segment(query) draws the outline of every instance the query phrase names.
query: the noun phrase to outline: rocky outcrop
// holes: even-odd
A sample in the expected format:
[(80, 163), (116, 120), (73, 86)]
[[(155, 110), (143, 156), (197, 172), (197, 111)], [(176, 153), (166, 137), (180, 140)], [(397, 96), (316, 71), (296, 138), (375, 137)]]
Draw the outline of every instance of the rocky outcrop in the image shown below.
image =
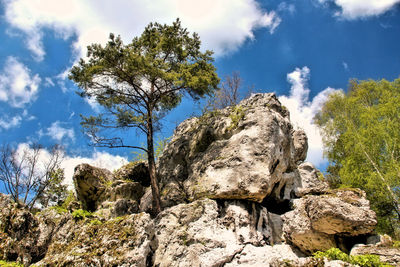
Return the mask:
[(83, 208), (86, 210), (92, 211), (96, 210), (101, 203), (106, 199), (106, 190), (108, 186), (112, 183), (112, 174), (109, 170), (94, 167), (88, 164), (81, 164), (76, 166), (73, 178), (74, 185), (76, 190), (78, 200), (82, 203)]
[(290, 199), (290, 195), (294, 188), (295, 181), (300, 179), (297, 169), (297, 162), (303, 160), (307, 149), (306, 138), (299, 132), (294, 131), (289, 119), (289, 113), (280, 103), (274, 94), (256, 94), (248, 99), (241, 102), (237, 106), (206, 114), (199, 118), (191, 118), (179, 125), (159, 161), (159, 176), (161, 184), (162, 201), (165, 207), (206, 197), (216, 199), (243, 199), (261, 203), (268, 196), (272, 194), (281, 201)]
[(27, 266), (32, 262), (36, 262), (46, 256), (48, 245), (51, 243), (53, 236), (65, 222), (65, 218), (53, 210), (48, 210), (40, 213), (35, 216), (24, 207), (19, 207), (7, 196), (0, 194), (0, 259), (4, 259), (21, 262)]
[(160, 267), (165, 266), (221, 266), (232, 261), (238, 255), (250, 244), (255, 247), (263, 247), (282, 242), (281, 236), (273, 236), (274, 229), (277, 228), (276, 221), (269, 220), (271, 217), (267, 210), (258, 204), (227, 200), (225, 201), (218, 201), (207, 199), (195, 201), (189, 204), (181, 204), (165, 210), (156, 218), (156, 227), (158, 247), (155, 253), (155, 265)]
[(318, 170), (310, 163), (304, 162), (307, 150), (307, 138), (302, 130), (294, 130), (289, 120), (289, 113), (279, 102), (274, 94), (256, 94), (238, 105), (187, 120), (179, 126), (158, 162), (158, 171), (164, 210), (153, 219), (149, 214), (152, 202), (147, 166), (144, 162), (130, 163), (114, 173), (85, 164), (77, 166), (74, 178), (75, 189), (81, 207), (92, 212), (79, 211), (79, 204), (69, 205), (67, 209), (48, 209), (34, 215), (25, 209), (17, 207), (10, 199), (0, 194), (0, 259), (15, 260), (38, 266), (199, 266), (205, 267), (220, 266), (327, 266), (350, 266), (340, 261), (319, 260), (308, 257), (312, 252), (337, 247), (348, 252), (356, 243), (367, 243), (376, 223), (375, 213), (371, 210), (363, 192), (355, 189), (331, 190)]
[(322, 181), (322, 174), (316, 169), (312, 163), (308, 162), (304, 162), (299, 165), (298, 169), (300, 176), (300, 183), (296, 185), (295, 191), (296, 197), (300, 197), (304, 196), (308, 194), (312, 194), (317, 195), (325, 193), (329, 188), (328, 183)]
[(306, 253), (320, 250), (324, 251), (330, 248), (339, 246), (336, 240), (340, 237), (358, 236), (367, 234), (372, 232), (377, 224), (376, 215), (369, 207), (369, 202), (365, 197), (365, 193), (360, 190), (331, 190), (330, 193), (316, 196), (314, 195), (308, 195), (300, 199), (293, 200), (294, 210), (284, 214), (283, 231), (286, 239)]
[(59, 230), (53, 238), (53, 242), (49, 245), (46, 257), (36, 264), (38, 266), (130, 266), (147, 267), (150, 263), (154, 236), (154, 225), (148, 214), (140, 213), (130, 215), (123, 217), (119, 217), (105, 221), (98, 218), (88, 218), (78, 221), (71, 219)]
[(149, 187), (150, 185), (150, 178), (149, 174), (148, 165), (147, 163), (142, 161), (137, 161), (139, 162), (132, 162), (125, 165), (118, 169), (114, 174), (114, 179), (119, 180), (128, 180), (140, 183), (143, 187)]
[(366, 254), (379, 256), (380, 260), (385, 263), (390, 264), (394, 266), (400, 266), (400, 249), (394, 247), (388, 246), (372, 245), (368, 245), (358, 244), (351, 249), (350, 255), (354, 256), (359, 255), (366, 255)]
[[(73, 178), (77, 197), (85, 210), (94, 211), (98, 211), (105, 216), (106, 214), (110, 217), (122, 216), (127, 214), (138, 213), (140, 201), (146, 189), (141, 185), (146, 183), (143, 177), (136, 180), (140, 182), (134, 181), (138, 173), (143, 175), (145, 166), (142, 162), (137, 164), (128, 164), (120, 169), (114, 174), (107, 170), (99, 168), (86, 164), (77, 165)], [(121, 175), (127, 175), (126, 177)]]

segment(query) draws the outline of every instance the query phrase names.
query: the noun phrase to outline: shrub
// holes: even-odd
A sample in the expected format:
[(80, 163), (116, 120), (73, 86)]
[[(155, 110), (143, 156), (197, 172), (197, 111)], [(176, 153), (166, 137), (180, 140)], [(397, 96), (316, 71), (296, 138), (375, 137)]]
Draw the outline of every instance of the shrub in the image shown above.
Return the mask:
[(324, 252), (320, 251), (316, 252), (313, 254), (314, 258), (321, 259), (326, 258), (330, 260), (339, 260), (363, 267), (388, 267), (393, 266), (382, 262), (381, 263), (379, 256), (375, 255), (365, 254), (367, 255), (362, 255), (350, 256), (340, 250), (340, 249), (336, 248), (332, 248)]
[(73, 211), (72, 214), (73, 218), (78, 219), (76, 220), (85, 219), (87, 217), (91, 217), (92, 215), (92, 213), (88, 211), (80, 209)]

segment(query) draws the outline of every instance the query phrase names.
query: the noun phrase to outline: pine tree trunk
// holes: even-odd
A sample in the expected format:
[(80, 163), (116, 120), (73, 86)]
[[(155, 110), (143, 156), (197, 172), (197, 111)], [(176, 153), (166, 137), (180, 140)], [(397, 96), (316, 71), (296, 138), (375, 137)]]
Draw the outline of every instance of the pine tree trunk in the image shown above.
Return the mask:
[(147, 138), (147, 147), (149, 171), (151, 187), (152, 191), (153, 205), (153, 211), (156, 215), (161, 212), (161, 203), (159, 190), (156, 169), (154, 152), (153, 137), (152, 111), (149, 111), (148, 126), (147, 124), (148, 129)]

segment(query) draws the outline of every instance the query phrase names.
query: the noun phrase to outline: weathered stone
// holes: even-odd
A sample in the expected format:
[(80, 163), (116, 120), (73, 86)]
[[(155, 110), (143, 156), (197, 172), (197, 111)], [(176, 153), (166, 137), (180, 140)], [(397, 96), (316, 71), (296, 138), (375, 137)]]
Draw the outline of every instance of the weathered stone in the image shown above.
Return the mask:
[(400, 249), (392, 247), (375, 245), (364, 245), (360, 244), (355, 246), (354, 246), (350, 253), (350, 255), (354, 256), (357, 255), (364, 255), (368, 254), (375, 255), (379, 256), (380, 260), (385, 263), (390, 264), (394, 266), (400, 266)]
[(209, 199), (204, 199), (188, 204), (182, 204), (166, 209), (157, 217), (156, 228), (158, 246), (155, 252), (155, 266), (221, 266), (226, 263), (231, 262), (234, 256), (242, 251), (247, 244), (252, 244), (258, 246), (272, 244), (271, 227), (269, 224), (267, 211), (255, 203), (247, 203), (240, 201), (221, 201), (217, 202)]
[(149, 173), (148, 166), (147, 162), (141, 161), (137, 161), (135, 162), (131, 162), (123, 166), (117, 170), (115, 171), (114, 175), (115, 179), (124, 180), (129, 180), (140, 183), (143, 187), (147, 187), (150, 186), (150, 178)]
[(120, 199), (115, 202), (113, 210), (113, 215), (116, 217), (125, 215), (130, 214), (136, 213), (140, 210), (139, 209), (137, 202), (133, 200), (129, 199)]
[(49, 209), (42, 212), (35, 216), (22, 206), (19, 207), (7, 196), (0, 194), (0, 258), (10, 260), (22, 262), (26, 266), (43, 258), (47, 252), (47, 248), (52, 239), (53, 235), (65, 221), (64, 216), (59, 214), (54, 210)]
[(370, 209), (368, 200), (367, 200), (364, 192), (360, 190), (334, 190), (331, 195), (311, 196), (307, 199), (307, 212), (312, 224), (313, 229), (328, 234), (340, 234), (350, 236), (362, 235), (370, 233), (374, 230), (377, 223), (375, 212)]
[(295, 151), (294, 159), (296, 163), (298, 163), (302, 162), (306, 159), (307, 155), (308, 145), (308, 139), (304, 130), (298, 130), (294, 131), (293, 135), (294, 153)]
[(109, 189), (110, 193), (109, 194), (109, 198), (111, 201), (115, 201), (121, 199), (134, 200), (138, 202), (139, 202), (144, 193), (144, 189), (142, 185), (140, 183), (136, 182), (117, 180), (118, 181), (114, 181)]
[(106, 221), (101, 221), (95, 218), (77, 221), (71, 219), (56, 233), (46, 255), (47, 256), (35, 265), (40, 266), (132, 266), (145, 267), (151, 264), (152, 239), (154, 239), (154, 225), (148, 214), (141, 213), (113, 219)]
[(147, 187), (144, 194), (140, 200), (140, 204), (139, 208), (140, 212), (145, 212), (150, 213), (152, 208), (152, 194), (151, 187)]
[[(205, 197), (216, 199), (245, 199), (257, 202), (262, 202), (264, 198), (275, 191), (279, 199), (290, 199), (290, 194), (294, 189), (295, 180), (300, 179), (297, 171), (296, 158), (293, 136), (294, 132), (290, 123), (288, 113), (281, 105), (274, 94), (256, 94), (248, 99), (244, 100), (236, 107), (231, 107), (185, 121), (176, 129), (175, 133), (160, 158), (159, 165), (159, 174), (161, 185), (161, 195), (164, 206), (169, 206)], [(298, 147), (302, 146), (298, 142)]]
[(256, 247), (250, 244), (245, 246), (243, 250), (236, 254), (232, 260), (232, 261), (223, 266), (229, 267), (242, 266), (252, 267), (267, 266), (285, 266), (285, 264), (292, 264), (288, 266), (301, 266), (301, 262), (305, 260), (300, 259), (299, 254), (294, 251), (293, 248), (286, 244), (276, 245), (272, 246), (268, 246)]
[(320, 171), (315, 168), (313, 164), (309, 162), (306, 162), (299, 165), (298, 169), (300, 176), (300, 182), (297, 186), (296, 191), (295, 189), (296, 196), (301, 197), (308, 194), (320, 194), (325, 193), (329, 189), (329, 185), (325, 182), (320, 180)]
[(283, 230), (286, 240), (301, 249), (302, 251), (307, 253), (319, 250), (323, 251), (339, 245), (335, 240), (335, 236), (355, 236), (367, 234), (373, 231), (377, 222), (375, 213), (369, 207), (369, 202), (365, 198), (365, 193), (360, 190), (336, 190), (329, 194), (316, 196), (308, 195), (300, 199), (293, 200), (294, 210), (283, 215), (284, 222), (283, 226)]
[(81, 164), (75, 167), (75, 171), (73, 177), (76, 193), (78, 200), (82, 203), (83, 209), (91, 211), (95, 211), (100, 204), (107, 198), (106, 191), (107, 188), (112, 182), (113, 177), (111, 172), (105, 169), (94, 167), (88, 164)]

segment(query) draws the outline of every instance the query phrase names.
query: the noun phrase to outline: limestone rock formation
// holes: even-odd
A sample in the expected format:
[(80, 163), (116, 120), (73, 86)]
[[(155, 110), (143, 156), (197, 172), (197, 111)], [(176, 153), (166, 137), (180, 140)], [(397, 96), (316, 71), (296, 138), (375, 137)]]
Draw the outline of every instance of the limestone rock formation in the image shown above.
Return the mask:
[[(90, 211), (102, 210), (100, 213), (115, 217), (138, 212), (140, 202), (145, 190), (142, 183), (146, 184), (144, 177), (136, 179), (138, 173), (141, 175), (145, 173), (143, 164), (138, 164), (131, 164), (124, 166), (113, 175), (110, 171), (92, 166), (87, 164), (81, 164), (76, 167), (73, 178), (77, 197), (82, 204), (83, 208)], [(108, 211), (103, 210), (108, 208)]]
[(164, 266), (221, 266), (226, 263), (231, 262), (235, 256), (240, 254), (246, 247), (250, 245), (254, 247), (270, 247), (271, 245), (280, 243), (283, 241), (281, 237), (273, 234), (274, 230), (278, 233), (279, 223), (275, 220), (269, 219), (275, 215), (270, 213), (258, 203), (250, 203), (237, 200), (230, 200), (218, 201), (207, 199), (195, 201), (189, 204), (181, 204), (165, 210), (157, 217), (156, 224), (158, 247), (155, 253), (155, 265)]
[(326, 250), (332, 247), (338, 246), (335, 240), (339, 237), (358, 236), (370, 233), (374, 230), (376, 223), (376, 215), (369, 207), (369, 201), (365, 199), (365, 193), (360, 190), (331, 190), (330, 193), (321, 195), (308, 195), (300, 199), (294, 199), (294, 210), (284, 214), (283, 232), (287, 240), (305, 252), (313, 252), (319, 250)]
[(303, 160), (307, 149), (306, 138), (301, 138), (302, 134), (296, 134), (289, 120), (289, 113), (280, 103), (274, 94), (256, 94), (248, 99), (244, 100), (234, 107), (230, 107), (195, 118), (188, 119), (179, 125), (159, 161), (159, 176), (161, 184), (162, 201), (165, 207), (206, 197), (216, 199), (244, 199), (261, 203), (265, 197), (272, 194), (280, 200), (289, 199), (295, 182), (300, 179), (297, 169), (297, 162)]
[(76, 166), (73, 178), (74, 184), (76, 191), (78, 200), (82, 203), (84, 209), (87, 210), (92, 211), (96, 210), (101, 203), (103, 201), (107, 198), (105, 193), (108, 183), (111, 183), (112, 179), (112, 173), (106, 169), (97, 168), (92, 166), (88, 164), (81, 164)]
[(149, 187), (150, 185), (150, 178), (149, 173), (148, 166), (147, 162), (139, 161), (137, 162), (132, 162), (125, 165), (118, 169), (114, 174), (114, 179), (121, 180), (129, 180), (140, 183), (143, 187)]
[(379, 256), (380, 260), (385, 263), (390, 264), (394, 266), (400, 266), (400, 249), (389, 246), (371, 245), (367, 245), (359, 244), (355, 246), (354, 246), (350, 253), (350, 255), (354, 256), (357, 255), (364, 255), (366, 254), (375, 255)]
[[(302, 130), (293, 130), (287, 109), (281, 105), (274, 94), (256, 94), (238, 105), (209, 113), (199, 118), (191, 118), (179, 125), (157, 164), (164, 210), (154, 218), (149, 215), (152, 199), (148, 176), (148, 168), (144, 162), (130, 163), (114, 173), (85, 164), (77, 165), (74, 177), (76, 194), (82, 208), (92, 212), (81, 211), (76, 203), (67, 209), (50, 208), (34, 214), (12, 202), (10, 198), (0, 194), (0, 259), (17, 260), (27, 265), (33, 263), (37, 266), (200, 266), (204, 267), (223, 266), (305, 266), (350, 266), (345, 262), (323, 260), (316, 263), (315, 259), (310, 257), (311, 252), (338, 247), (348, 252), (356, 243), (366, 244), (373, 232), (376, 222), (375, 213), (371, 210), (363, 192), (355, 189), (341, 190), (330, 190), (318, 171), (311, 163), (304, 162), (308, 145), (306, 136)], [(397, 252), (379, 247), (378, 251), (397, 263), (397, 258), (389, 254)], [(365, 249), (376, 245), (357, 246), (351, 253), (364, 253)]]
[(300, 176), (300, 184), (297, 185), (295, 189), (295, 193), (297, 197), (301, 197), (309, 194), (313, 194), (318, 195), (326, 192), (329, 188), (328, 184), (320, 179), (321, 173), (316, 169), (312, 163), (308, 162), (305, 162), (298, 165), (298, 169)]
[(148, 214), (140, 213), (112, 219), (106, 221), (92, 218), (88, 218), (84, 220), (78, 220), (70, 219), (55, 235), (47, 251), (46, 257), (35, 265), (39, 266), (133, 266), (144, 267), (148, 266), (152, 250), (154, 235), (154, 225)]

